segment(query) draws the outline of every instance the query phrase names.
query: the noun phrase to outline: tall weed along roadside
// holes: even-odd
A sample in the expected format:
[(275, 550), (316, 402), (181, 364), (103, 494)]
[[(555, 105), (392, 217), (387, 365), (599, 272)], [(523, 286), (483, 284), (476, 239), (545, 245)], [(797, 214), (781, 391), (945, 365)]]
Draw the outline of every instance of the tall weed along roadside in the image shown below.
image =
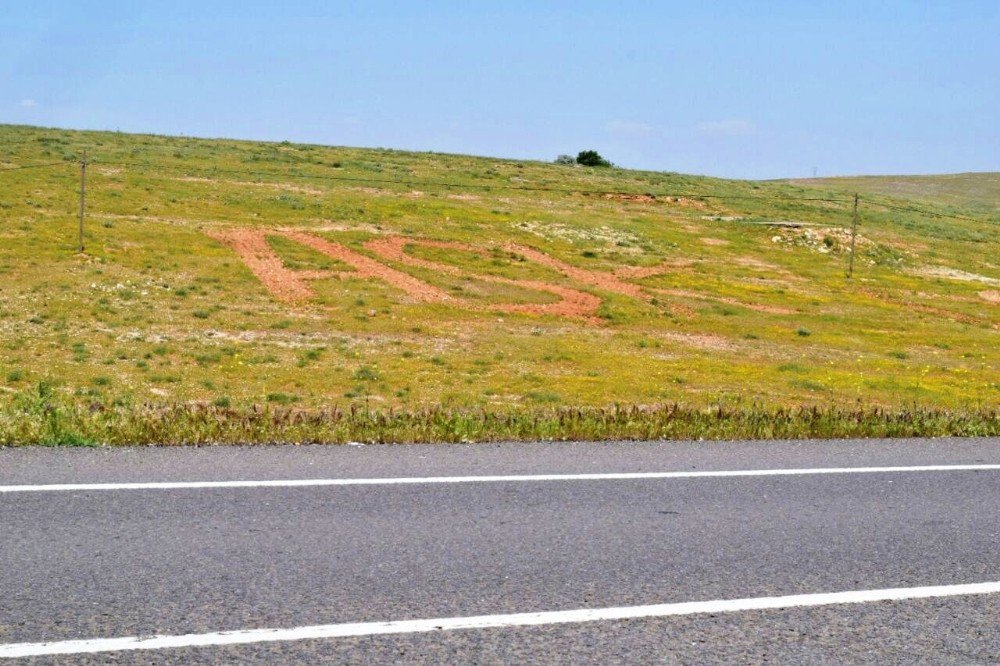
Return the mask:
[(514, 440), (768, 439), (877, 437), (1000, 436), (1000, 412), (991, 409), (947, 410), (915, 407), (900, 409), (862, 408), (822, 408), (770, 409), (758, 406), (694, 409), (676, 404), (577, 408), (559, 407), (494, 411), (436, 407), (412, 411), (382, 410), (370, 411), (356, 405), (312, 410), (260, 404), (236, 410), (224, 403), (116, 405), (106, 408), (52, 400), (51, 395), (20, 395), (16, 406), (0, 411), (0, 445), (113, 445), (326, 443), (480, 442)]

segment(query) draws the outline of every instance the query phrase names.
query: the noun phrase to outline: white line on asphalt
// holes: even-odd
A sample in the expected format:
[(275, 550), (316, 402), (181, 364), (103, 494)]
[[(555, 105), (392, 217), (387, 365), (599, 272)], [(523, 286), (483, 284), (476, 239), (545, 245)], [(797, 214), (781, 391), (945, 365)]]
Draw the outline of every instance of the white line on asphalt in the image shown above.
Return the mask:
[(961, 464), (957, 465), (943, 465), (875, 467), (818, 468), (704, 471), (643, 472), (637, 473), (604, 473), (472, 476), (414, 477), (262, 480), (152, 482), (94, 483), (80, 483), (0, 486), (0, 493), (69, 491), (160, 490), (187, 489), (270, 488), (300, 487), (444, 484), (515, 482), (632, 480), (683, 479), (850, 474), (951, 472), (972, 471), (1000, 471), (1000, 464)]
[(983, 583), (852, 591), (784, 596), (673, 603), (640, 606), (604, 608), (430, 619), (317, 625), (289, 628), (270, 628), (197, 634), (107, 638), (36, 643), (0, 644), (0, 658), (111, 652), (129, 650), (149, 650), (247, 644), (266, 642), (294, 641), (457, 630), (530, 626), (667, 617), (684, 615), (892, 601), (1000, 593), (1000, 581)]

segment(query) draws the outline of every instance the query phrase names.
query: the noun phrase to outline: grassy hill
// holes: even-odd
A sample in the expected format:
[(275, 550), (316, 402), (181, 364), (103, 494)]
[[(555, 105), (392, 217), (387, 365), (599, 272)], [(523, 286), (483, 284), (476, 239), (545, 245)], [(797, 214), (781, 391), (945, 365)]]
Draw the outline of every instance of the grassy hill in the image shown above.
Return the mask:
[[(905, 425), (922, 413), (933, 432), (996, 432), (1000, 389), (1000, 219), (987, 209), (938, 190), (916, 209), (900, 192), (863, 196), (854, 279), (846, 279), (853, 182), (753, 182), (427, 153), (0, 126), (0, 442), (345, 440), (350, 438), (451, 439), (520, 436), (715, 436), (925, 432)], [(85, 253), (76, 250), (79, 157), (88, 154)]]
[(1000, 173), (964, 173), (958, 174), (907, 176), (865, 176), (794, 180), (789, 182), (798, 184), (848, 192), (884, 195), (947, 207), (995, 215), (1000, 214)]

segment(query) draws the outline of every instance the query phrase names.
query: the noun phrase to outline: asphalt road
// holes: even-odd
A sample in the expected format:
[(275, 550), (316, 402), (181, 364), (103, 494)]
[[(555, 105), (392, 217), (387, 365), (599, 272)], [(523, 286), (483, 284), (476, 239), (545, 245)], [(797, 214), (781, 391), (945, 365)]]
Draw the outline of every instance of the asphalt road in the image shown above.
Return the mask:
[[(532, 480), (351, 486), (0, 491), (0, 649), (10, 644), (506, 614), (1000, 581), (1000, 470), (969, 469), (738, 477)], [(1000, 661), (1000, 593), (517, 627), (488, 628), (35, 657), (33, 663), (406, 662), (592, 662), (995, 663)], [(1000, 438), (834, 442), (525, 444), (451, 446), (286, 447), (171, 449), (0, 449), (0, 486), (139, 482), (432, 477), (1000, 464)]]

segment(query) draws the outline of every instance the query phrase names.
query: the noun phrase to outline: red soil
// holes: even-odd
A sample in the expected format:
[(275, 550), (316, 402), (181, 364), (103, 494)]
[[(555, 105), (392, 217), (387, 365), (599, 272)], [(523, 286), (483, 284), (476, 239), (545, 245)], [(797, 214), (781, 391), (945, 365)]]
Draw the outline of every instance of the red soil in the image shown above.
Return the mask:
[[(596, 312), (602, 302), (599, 298), (591, 294), (574, 289), (531, 280), (516, 280), (499, 276), (481, 275), (482, 280), (546, 292), (559, 296), (561, 300), (550, 304), (506, 304), (482, 306), (466, 302), (464, 306), (473, 309), (480, 309), (552, 315), (596, 321)], [(472, 252), (485, 257), (490, 255), (486, 250), (465, 243), (414, 239), (398, 236), (392, 236), (373, 240), (366, 243), (365, 247), (386, 259), (451, 275), (462, 275), (462, 271), (457, 267), (421, 259), (405, 253), (406, 245), (415, 245)], [(522, 252), (529, 260), (534, 258)], [(537, 252), (540, 257), (548, 257)]]

